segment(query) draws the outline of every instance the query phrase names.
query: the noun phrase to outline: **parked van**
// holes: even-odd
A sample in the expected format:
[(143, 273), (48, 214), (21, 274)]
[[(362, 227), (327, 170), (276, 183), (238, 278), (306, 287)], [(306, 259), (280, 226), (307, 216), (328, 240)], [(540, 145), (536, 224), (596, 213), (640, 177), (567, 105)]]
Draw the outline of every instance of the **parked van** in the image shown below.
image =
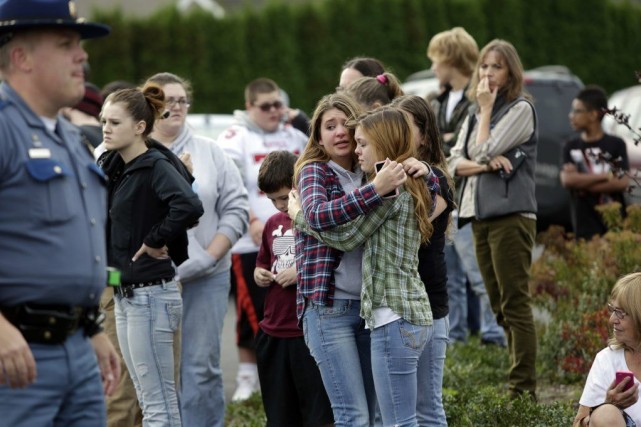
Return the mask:
[[(536, 171), (536, 196), (538, 207), (537, 220), (537, 230), (542, 231), (554, 223), (571, 229), (569, 192), (561, 186), (559, 174), (562, 166), (562, 151), (564, 143), (573, 136), (574, 132), (569, 123), (568, 115), (574, 98), (583, 87), (582, 81), (565, 66), (543, 66), (525, 72), (524, 79), (526, 90), (532, 95), (538, 118), (539, 138)], [(435, 77), (427, 77), (431, 71), (427, 70), (413, 75), (402, 86), (405, 93), (424, 97), (439, 91), (439, 83)]]

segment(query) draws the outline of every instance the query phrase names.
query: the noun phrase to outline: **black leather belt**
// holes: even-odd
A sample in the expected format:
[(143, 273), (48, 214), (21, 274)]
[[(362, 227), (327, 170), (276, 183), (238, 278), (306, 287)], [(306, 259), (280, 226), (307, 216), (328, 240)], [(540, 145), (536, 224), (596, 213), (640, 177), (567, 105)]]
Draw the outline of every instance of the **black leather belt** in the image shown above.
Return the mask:
[(138, 283), (123, 283), (119, 286), (113, 287), (116, 294), (123, 298), (128, 298), (133, 297), (134, 293), (133, 290), (137, 289), (156, 285), (160, 285), (172, 281), (174, 277), (170, 277), (146, 282)]
[(85, 329), (86, 335), (91, 336), (100, 331), (100, 323), (98, 307), (87, 308), (83, 307), (73, 307), (60, 305), (23, 304), (19, 306), (4, 308), (0, 308), (3, 316), (11, 323), (20, 330), (26, 341), (31, 343), (52, 344), (60, 344), (81, 328)]

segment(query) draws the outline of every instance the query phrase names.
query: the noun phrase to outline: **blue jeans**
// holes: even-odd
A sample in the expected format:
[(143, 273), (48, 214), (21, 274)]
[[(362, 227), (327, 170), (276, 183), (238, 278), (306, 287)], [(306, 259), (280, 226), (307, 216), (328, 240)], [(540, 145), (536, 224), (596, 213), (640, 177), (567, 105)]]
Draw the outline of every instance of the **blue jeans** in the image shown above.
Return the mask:
[(428, 340), (420, 357), (418, 363), (417, 378), (418, 389), (416, 413), (418, 425), (422, 427), (433, 426), (447, 426), (447, 421), (442, 400), (442, 393), (443, 373), (448, 341), (449, 324), (449, 320), (447, 316), (443, 318), (434, 320), (433, 327), (433, 333), (430, 340)]
[(182, 426), (175, 383), (173, 342), (174, 334), (180, 326), (182, 315), (182, 300), (176, 281), (134, 290), (134, 297), (126, 298), (115, 295), (115, 313), (118, 338), (124, 361), (134, 384), (143, 415), (143, 426), (148, 427), (164, 426), (177, 427)]
[(336, 299), (332, 307), (314, 305), (308, 301), (303, 317), (303, 325), (305, 341), (320, 370), (321, 376), (331, 404), (334, 416), (335, 426), (362, 427), (373, 425), (376, 406), (376, 400), (370, 354), (370, 333), (360, 315), (360, 301)]
[[(467, 341), (467, 304), (466, 281), (469, 280), (471, 288), (480, 300), (481, 339), (505, 344), (505, 331), (499, 326), (492, 310), (485, 286), (479, 268), (476, 256), (471, 224), (467, 224), (461, 228), (454, 231), (453, 244), (445, 244), (445, 254), (448, 276), (448, 298), (450, 329), (449, 338), (454, 341)], [(456, 223), (454, 218), (452, 225)]]
[(106, 426), (106, 413), (102, 383), (94, 349), (82, 330), (77, 332), (60, 345), (29, 344), (36, 363), (37, 373), (36, 381), (26, 388), (12, 389), (0, 383), (0, 425), (15, 427), (39, 426), (62, 427)]
[(230, 277), (229, 270), (221, 273), (210, 275), (183, 283), (182, 297), (184, 306), (182, 332), (181, 371), (181, 414), (184, 425), (193, 426), (222, 427), (224, 422), (225, 405), (222, 372), (220, 364), (222, 331), (224, 318), (227, 311), (230, 286)]
[(417, 377), (418, 361), (426, 343), (433, 333), (433, 326), (422, 326), (412, 324), (401, 318), (395, 321), (376, 328), (371, 333), (371, 346), (372, 368), (377, 399), (379, 406), (384, 426), (413, 427), (417, 426), (416, 412), (417, 404)]

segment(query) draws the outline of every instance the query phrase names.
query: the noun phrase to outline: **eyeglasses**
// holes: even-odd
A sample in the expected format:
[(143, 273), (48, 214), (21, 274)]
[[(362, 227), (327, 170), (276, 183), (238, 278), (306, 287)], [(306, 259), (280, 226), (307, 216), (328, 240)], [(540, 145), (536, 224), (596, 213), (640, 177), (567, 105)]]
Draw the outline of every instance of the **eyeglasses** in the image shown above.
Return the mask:
[(622, 320), (627, 314), (626, 312), (621, 309), (616, 307), (609, 303), (608, 302), (607, 307), (610, 316), (613, 312), (619, 320)]
[(265, 103), (258, 105), (253, 104), (262, 111), (265, 112), (269, 112), (273, 107), (277, 110), (282, 109), (283, 105), (282, 101), (276, 101), (272, 103)]
[(189, 101), (185, 98), (173, 98), (169, 97), (171, 98), (167, 98), (165, 102), (168, 108), (171, 108), (177, 105), (181, 108), (189, 108), (190, 106)]

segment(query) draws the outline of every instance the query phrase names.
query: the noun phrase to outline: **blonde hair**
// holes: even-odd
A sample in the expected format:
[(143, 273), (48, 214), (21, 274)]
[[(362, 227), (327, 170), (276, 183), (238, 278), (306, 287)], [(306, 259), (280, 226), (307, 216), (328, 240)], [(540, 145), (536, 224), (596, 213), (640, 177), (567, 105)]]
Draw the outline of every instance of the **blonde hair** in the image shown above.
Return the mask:
[(468, 100), (476, 100), (476, 92), (480, 79), (479, 74), (481, 65), (491, 51), (497, 52), (507, 67), (508, 75), (508, 79), (506, 85), (500, 89), (500, 94), (504, 95), (506, 102), (510, 102), (521, 96), (532, 99), (525, 91), (523, 85), (523, 67), (521, 61), (517, 52), (513, 45), (505, 40), (495, 39), (490, 42), (481, 50), (477, 64), (472, 76), (467, 93)]
[[(411, 126), (407, 114), (396, 108), (384, 106), (364, 114), (357, 121), (357, 125), (367, 137), (380, 161), (387, 158), (401, 162), (416, 155)], [(433, 232), (433, 227), (429, 219), (429, 213), (432, 207), (432, 200), (422, 177), (418, 178), (408, 177), (404, 187), (411, 195), (414, 202), (415, 212), (422, 243), (427, 243)]]
[[(323, 116), (328, 110), (336, 109), (342, 112), (346, 115), (347, 120), (354, 120), (360, 113), (360, 107), (353, 98), (346, 94), (341, 92), (324, 96), (318, 103), (315, 110), (310, 123), (310, 136), (303, 152), (299, 157), (294, 168), (294, 185), (296, 186), (300, 172), (305, 165), (315, 162), (327, 162), (331, 159), (320, 142), (320, 135)], [(353, 152), (355, 149), (354, 132), (352, 128), (349, 132), (350, 144)]]
[(614, 286), (610, 295), (610, 301), (616, 300), (619, 307), (629, 316), (636, 335), (636, 348), (632, 348), (621, 342), (613, 335), (609, 340), (608, 345), (615, 349), (623, 348), (628, 350), (637, 351), (641, 350), (641, 272), (635, 272), (627, 275), (619, 279)]
[(479, 54), (479, 48), (474, 38), (461, 27), (455, 27), (449, 30), (438, 33), (432, 37), (427, 48), (427, 57), (433, 62), (438, 62), (446, 64), (455, 68), (465, 76), (470, 77), (474, 70)]

